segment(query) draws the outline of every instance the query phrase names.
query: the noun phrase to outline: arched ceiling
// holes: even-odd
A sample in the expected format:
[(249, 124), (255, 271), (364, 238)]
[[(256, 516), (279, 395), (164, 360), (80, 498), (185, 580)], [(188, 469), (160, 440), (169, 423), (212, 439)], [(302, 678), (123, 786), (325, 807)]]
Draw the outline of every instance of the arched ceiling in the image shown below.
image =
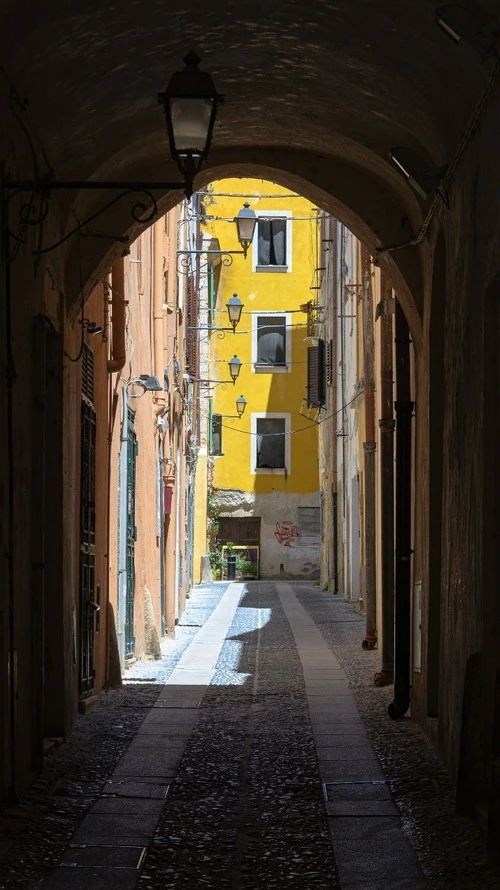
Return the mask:
[[(178, 179), (176, 171), (169, 159), (163, 116), (156, 99), (187, 51), (195, 48), (226, 100), (218, 115), (210, 160), (212, 169), (234, 165), (263, 165), (288, 172), (333, 198), (340, 189), (339, 206), (371, 234), (371, 247), (395, 236), (408, 219), (407, 229), (417, 230), (425, 208), (387, 159), (390, 147), (409, 144), (436, 166), (447, 164), (488, 74), (472, 51), (454, 45), (435, 24), (436, 3), (423, 0), (269, 0), (264, 4), (246, 0), (226, 0), (203, 4), (198, 0), (65, 0), (5, 0), (0, 15), (0, 55), (4, 77), (28, 101), (29, 125), (58, 179)], [(474, 12), (487, 18), (495, 14), (494, 0), (473, 3)], [(417, 286), (417, 270), (404, 275), (410, 288)], [(381, 201), (379, 226), (373, 214), (376, 201)], [(126, 222), (114, 219), (124, 232)]]

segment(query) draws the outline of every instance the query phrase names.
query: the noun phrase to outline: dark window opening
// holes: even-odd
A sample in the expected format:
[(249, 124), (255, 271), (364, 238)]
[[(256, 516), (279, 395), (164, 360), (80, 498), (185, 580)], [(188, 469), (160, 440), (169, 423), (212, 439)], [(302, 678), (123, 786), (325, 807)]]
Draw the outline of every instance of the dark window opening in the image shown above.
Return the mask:
[(257, 445), (256, 454), (256, 468), (260, 469), (267, 468), (272, 469), (276, 468), (285, 469), (285, 420), (281, 418), (257, 418), (256, 434), (256, 441)]
[(218, 414), (213, 414), (211, 420), (211, 454), (216, 456), (218, 455), (222, 455), (222, 415)]
[(257, 236), (258, 252), (257, 265), (262, 266), (286, 266), (287, 262), (286, 227), (288, 221), (284, 218), (277, 218), (273, 219), (258, 219)]
[(257, 318), (257, 355), (256, 366), (286, 366), (286, 316), (261, 316)]

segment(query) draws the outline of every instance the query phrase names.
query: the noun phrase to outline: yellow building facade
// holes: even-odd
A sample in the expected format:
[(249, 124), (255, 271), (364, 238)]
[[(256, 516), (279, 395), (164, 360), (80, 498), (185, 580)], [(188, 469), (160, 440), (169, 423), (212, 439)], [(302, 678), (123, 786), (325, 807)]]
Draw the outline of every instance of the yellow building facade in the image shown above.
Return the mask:
[[(232, 179), (212, 183), (202, 198), (203, 232), (212, 249), (221, 249), (221, 259), (211, 253), (212, 266), (208, 292), (208, 337), (207, 384), (210, 437), (209, 446), (209, 480), (218, 509), (218, 537), (221, 544), (248, 545), (261, 577), (314, 577), (318, 576), (321, 527), (317, 451), (317, 426), (314, 413), (307, 409), (308, 351), (314, 344), (307, 336), (307, 314), (302, 309), (315, 295), (319, 250), (318, 212), (313, 203), (271, 182), (255, 179)], [(246, 257), (234, 254), (226, 266), (223, 251), (237, 248), (234, 219), (246, 201), (258, 217), (253, 242)], [(218, 330), (229, 326), (227, 303), (236, 293), (243, 305), (241, 318), (234, 332)], [(234, 386), (227, 364), (236, 355), (242, 364)], [(240, 417), (235, 400), (243, 398), (246, 403)], [(216, 383), (229, 380), (227, 386)]]

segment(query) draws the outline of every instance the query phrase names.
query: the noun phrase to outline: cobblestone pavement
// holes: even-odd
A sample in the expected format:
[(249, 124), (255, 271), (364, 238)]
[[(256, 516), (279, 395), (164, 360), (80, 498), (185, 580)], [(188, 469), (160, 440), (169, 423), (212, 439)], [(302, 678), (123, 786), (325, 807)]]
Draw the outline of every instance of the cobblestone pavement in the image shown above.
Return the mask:
[(377, 688), (373, 685), (373, 676), (381, 667), (380, 652), (361, 650), (365, 624), (364, 617), (340, 597), (331, 595), (309, 585), (294, 584), (293, 588), (299, 600), (313, 618), (331, 649), (335, 652), (350, 682), (357, 706), (384, 773), (389, 781), (393, 797), (402, 813), (406, 831), (419, 857), (420, 862), (433, 890), (500, 890), (500, 878), (484, 866), (485, 856), (484, 838), (473, 821), (455, 812), (453, 786), (430, 742), (409, 717), (395, 722), (387, 717), (387, 708), (393, 697), (393, 687)]
[(196, 587), (196, 594), (188, 600), (185, 614), (176, 631), (176, 641), (165, 640), (162, 647), (164, 656), (162, 660), (138, 662), (128, 670), (126, 683), (119, 689), (103, 692), (96, 707), (87, 716), (77, 715), (73, 732), (68, 742), (53, 747), (46, 756), (44, 773), (31, 787), (19, 804), (0, 811), (0, 890), (32, 890), (41, 886), (42, 880), (58, 863), (66, 846), (86, 813), (99, 797), (104, 783), (130, 743), (160, 693), (158, 683), (167, 678), (201, 626), (211, 614), (228, 586), (220, 584)]
[(283, 615), (274, 583), (259, 583), (244, 595), (231, 627), (191, 737), (144, 866), (139, 885), (142, 890), (172, 888), (267, 888), (337, 888), (336, 869), (306, 702), (301, 667), (289, 625)]
[[(340, 888), (326, 814), (304, 688), (301, 664), (274, 583), (251, 584), (234, 619), (161, 815), (138, 881), (139, 890), (182, 888), (312, 888)], [(136, 663), (122, 689), (104, 693), (94, 711), (78, 719), (71, 739), (47, 754), (45, 772), (18, 805), (0, 813), (0, 890), (37, 890), (59, 861), (63, 851), (157, 699), (162, 687), (201, 625), (213, 612), (228, 585), (220, 584), (195, 588), (178, 633), (178, 641), (166, 644), (163, 661)], [(379, 667), (379, 653), (361, 650), (364, 620), (350, 605), (310, 584), (293, 583), (293, 590), (343, 667), (361, 715), (404, 820), (406, 834), (418, 854), (431, 890), (500, 890), (500, 880), (483, 867), (484, 853), (482, 838), (472, 822), (454, 814), (452, 787), (429, 743), (410, 719), (394, 722), (386, 717), (393, 690), (374, 688), (371, 677)]]

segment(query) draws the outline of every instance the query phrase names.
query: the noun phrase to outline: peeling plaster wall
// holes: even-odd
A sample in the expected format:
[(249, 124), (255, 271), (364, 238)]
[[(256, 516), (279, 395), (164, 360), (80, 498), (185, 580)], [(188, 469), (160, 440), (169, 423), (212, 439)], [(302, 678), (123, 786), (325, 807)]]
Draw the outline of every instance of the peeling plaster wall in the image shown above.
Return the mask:
[(264, 578), (318, 578), (320, 561), (320, 537), (309, 537), (301, 530), (298, 507), (319, 507), (319, 494), (292, 494), (279, 491), (264, 495), (253, 494), (235, 490), (222, 490), (218, 489), (216, 496), (221, 516), (243, 517), (250, 516), (261, 517), (260, 557), (260, 576)]

